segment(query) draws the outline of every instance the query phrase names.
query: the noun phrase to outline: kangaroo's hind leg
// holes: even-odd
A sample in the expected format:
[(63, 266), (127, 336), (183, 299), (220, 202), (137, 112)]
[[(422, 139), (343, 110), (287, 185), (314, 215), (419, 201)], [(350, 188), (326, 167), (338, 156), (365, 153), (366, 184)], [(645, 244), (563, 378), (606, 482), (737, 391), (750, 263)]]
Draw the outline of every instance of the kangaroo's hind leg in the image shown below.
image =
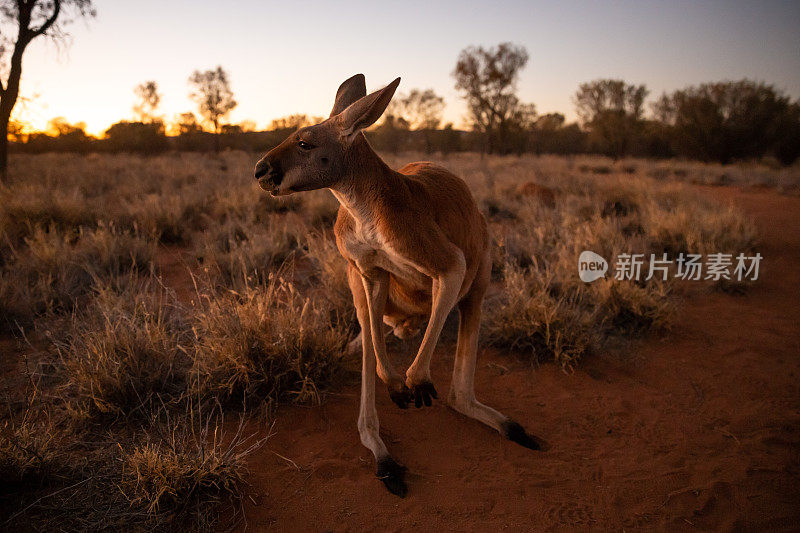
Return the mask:
[(457, 411), (467, 416), (478, 420), (495, 429), (508, 439), (528, 448), (537, 450), (545, 447), (543, 442), (527, 433), (521, 425), (496, 410), (477, 401), (474, 390), (474, 378), (478, 349), (478, 338), (481, 315), (481, 307), (489, 280), (490, 264), (488, 258), (479, 270), (471, 290), (459, 304), (460, 317), (457, 346), (452, 381), (448, 397), (448, 404)]

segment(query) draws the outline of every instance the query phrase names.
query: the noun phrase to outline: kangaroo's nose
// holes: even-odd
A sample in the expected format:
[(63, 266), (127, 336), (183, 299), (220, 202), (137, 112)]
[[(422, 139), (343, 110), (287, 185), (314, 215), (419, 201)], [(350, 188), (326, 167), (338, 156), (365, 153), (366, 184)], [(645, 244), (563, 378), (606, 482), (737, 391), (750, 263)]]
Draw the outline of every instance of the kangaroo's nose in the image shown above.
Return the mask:
[(283, 178), (283, 174), (278, 163), (270, 163), (265, 156), (256, 164), (254, 172), (255, 178), (257, 180), (265, 179), (279, 186)]
[(254, 172), (255, 178), (257, 180), (267, 175), (270, 171), (271, 167), (265, 157), (256, 164)]

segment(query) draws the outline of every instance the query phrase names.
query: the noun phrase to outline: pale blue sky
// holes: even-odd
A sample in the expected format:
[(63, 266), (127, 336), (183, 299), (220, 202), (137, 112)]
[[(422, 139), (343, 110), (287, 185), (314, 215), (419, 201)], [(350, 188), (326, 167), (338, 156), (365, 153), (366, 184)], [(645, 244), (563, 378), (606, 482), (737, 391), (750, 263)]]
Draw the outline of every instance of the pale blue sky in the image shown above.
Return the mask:
[(255, 120), (259, 128), (286, 114), (328, 115), (338, 83), (356, 72), (364, 72), (369, 89), (380, 87), (399, 75), (403, 78), (399, 91), (430, 87), (446, 98), (445, 119), (459, 124), (466, 111), (454, 88), (451, 75), (459, 50), (469, 45), (494, 45), (505, 40), (526, 46), (531, 58), (519, 81), (520, 98), (535, 103), (540, 113), (559, 111), (574, 119), (572, 97), (579, 83), (601, 77), (618, 77), (633, 83), (646, 83), (653, 97), (688, 84), (746, 77), (773, 83), (797, 99), (800, 95), (800, 2), (751, 1), (590, 2), (456, 1), (248, 1), (224, 2), (145, 0), (97, 0), (97, 19), (72, 24), (73, 43), (64, 50), (45, 42), (34, 42), (25, 58), (22, 89), (26, 96), (38, 95), (23, 116), (41, 128), (54, 115), (87, 122), (89, 132), (98, 133), (118, 119), (132, 116), (133, 86), (148, 79), (157, 81), (163, 94), (163, 111), (167, 118), (191, 108), (186, 80), (193, 69), (223, 66), (229, 73), (239, 105), (230, 117), (231, 121)]

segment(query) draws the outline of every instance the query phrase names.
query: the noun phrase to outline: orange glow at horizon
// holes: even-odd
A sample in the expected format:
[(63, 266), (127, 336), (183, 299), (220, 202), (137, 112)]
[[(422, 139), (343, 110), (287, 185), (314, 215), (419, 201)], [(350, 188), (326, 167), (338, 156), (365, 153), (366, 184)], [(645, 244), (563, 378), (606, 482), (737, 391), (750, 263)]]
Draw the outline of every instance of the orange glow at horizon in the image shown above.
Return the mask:
[[(358, 71), (366, 74), (368, 90), (378, 89), (399, 75), (402, 79), (398, 92), (431, 88), (445, 99), (444, 121), (463, 128), (466, 109), (450, 75), (460, 51), (471, 44), (491, 46), (507, 40), (527, 47), (531, 60), (521, 74), (517, 88), (520, 101), (534, 103), (539, 113), (561, 112), (569, 122), (576, 120), (572, 96), (580, 83), (599, 78), (619, 78), (649, 87), (651, 101), (665, 92), (702, 82), (747, 78), (769, 82), (795, 99), (800, 97), (800, 32), (800, 9), (792, 3), (725, 5), (710, 3), (648, 3), (625, 1), (612, 3), (500, 1), (474, 4), (469, 10), (458, 2), (413, 0), (402, 3), (379, 3), (351, 0), (334, 4), (311, 0), (313, 8), (299, 11), (293, 3), (268, 3), (245, 0), (221, 7), (218, 3), (142, 0), (135, 2), (96, 2), (97, 18), (72, 22), (66, 29), (72, 36), (68, 46), (60, 47), (43, 38), (33, 41), (24, 55), (21, 94), (30, 100), (19, 102), (12, 115), (31, 131), (45, 131), (51, 118), (62, 117), (71, 124), (84, 122), (88, 134), (99, 136), (119, 120), (133, 120), (134, 86), (150, 79), (157, 82), (162, 99), (158, 112), (168, 125), (180, 113), (197, 111), (189, 98), (187, 80), (193, 70), (222, 66), (228, 73), (238, 105), (226, 120), (233, 125), (251, 119), (261, 131), (274, 119), (298, 113), (310, 116), (328, 116), (338, 84)], [(406, 38), (399, 38), (394, 28), (414, 28)]]

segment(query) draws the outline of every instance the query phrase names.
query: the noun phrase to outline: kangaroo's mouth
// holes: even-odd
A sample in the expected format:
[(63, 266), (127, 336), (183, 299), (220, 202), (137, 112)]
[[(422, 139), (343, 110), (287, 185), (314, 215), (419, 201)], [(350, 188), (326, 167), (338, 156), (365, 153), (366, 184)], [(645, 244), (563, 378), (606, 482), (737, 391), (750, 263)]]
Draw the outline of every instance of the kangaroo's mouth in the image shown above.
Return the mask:
[(263, 177), (258, 179), (258, 185), (262, 190), (272, 192), (278, 188), (269, 177)]
[(262, 177), (258, 179), (258, 184), (261, 189), (270, 193), (274, 197), (280, 195), (280, 188), (279, 184), (274, 183), (272, 179), (268, 177)]

